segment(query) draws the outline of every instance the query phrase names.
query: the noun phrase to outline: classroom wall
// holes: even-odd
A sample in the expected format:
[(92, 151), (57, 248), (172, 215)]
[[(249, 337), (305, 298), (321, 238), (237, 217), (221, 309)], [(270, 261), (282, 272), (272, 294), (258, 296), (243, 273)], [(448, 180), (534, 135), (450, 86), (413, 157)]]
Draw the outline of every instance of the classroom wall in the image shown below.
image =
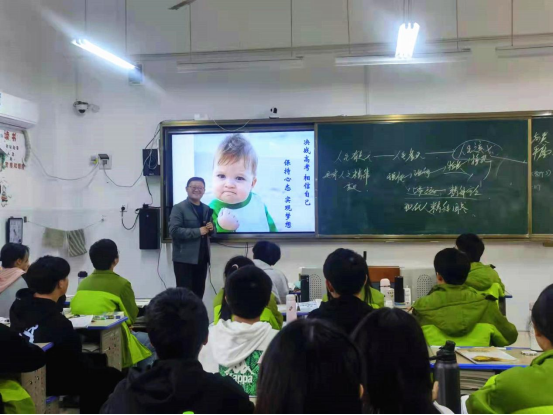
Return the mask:
[[(168, 119), (191, 119), (195, 113), (208, 114), (212, 119), (265, 118), (270, 107), (277, 106), (282, 117), (416, 113), (469, 112), (549, 109), (553, 106), (548, 86), (553, 82), (553, 61), (549, 58), (532, 58), (518, 61), (484, 58), (477, 63), (373, 68), (336, 68), (327, 63), (317, 63), (304, 70), (255, 72), (230, 72), (177, 75), (174, 62), (147, 62), (145, 66), (146, 82), (144, 86), (129, 86), (125, 74), (92, 58), (79, 58), (62, 33), (82, 24), (82, 9), (65, 0), (51, 1), (47, 5), (73, 23), (68, 26), (44, 14), (48, 27), (37, 33), (49, 58), (32, 58), (32, 64), (40, 71), (24, 76), (12, 70), (12, 78), (20, 77), (17, 89), (25, 91), (24, 80), (39, 77), (40, 99), (48, 98), (48, 105), (41, 106), (44, 122), (36, 130), (49, 154), (45, 154), (46, 165), (61, 177), (79, 177), (90, 172), (89, 155), (105, 151), (113, 156), (113, 169), (107, 172), (117, 184), (131, 185), (141, 171), (141, 150), (152, 137), (158, 122)], [(39, 217), (45, 225), (74, 229), (106, 219), (86, 230), (88, 243), (104, 237), (113, 238), (119, 245), (121, 261), (117, 271), (131, 280), (137, 296), (152, 296), (164, 288), (161, 279), (169, 286), (174, 286), (169, 244), (160, 253), (138, 250), (138, 229), (127, 231), (121, 226), (120, 207), (125, 204), (131, 211), (150, 201), (143, 178), (132, 188), (117, 188), (100, 172), (91, 180), (62, 183), (36, 178), (50, 187), (30, 207), (35, 215), (46, 206), (54, 205), (53, 211)], [(542, 288), (553, 282), (551, 267), (553, 250), (537, 244), (490, 242), (483, 260), (496, 265), (508, 288), (516, 297), (508, 303), (508, 316), (521, 330), (526, 328), (529, 315), (528, 303), (536, 298)], [(336, 248), (345, 246), (360, 251), (367, 250), (370, 265), (430, 266), (437, 250), (454, 243), (318, 243), (282, 242), (283, 257), (278, 266), (294, 281), (301, 266), (321, 266), (327, 254)], [(222, 269), (227, 259), (234, 255), (244, 253), (245, 249), (213, 246), (212, 282), (217, 291), (222, 285)], [(100, 105), (100, 112), (77, 117), (70, 106), (76, 97)], [(72, 269), (70, 293), (76, 289), (76, 273), (82, 269), (91, 271), (87, 256), (70, 259)], [(155, 206), (159, 204), (159, 179), (150, 179)], [(474, 45), (477, 57), (493, 53), (487, 44)], [(210, 304), (214, 294), (207, 284), (205, 303)], [(27, 19), (22, 13), (10, 14), (10, 20)], [(125, 225), (131, 226), (134, 215), (125, 214)], [(33, 241), (36, 246), (41, 231), (34, 229)], [(2, 68), (0, 78), (11, 70)], [(38, 244), (34, 252), (42, 252)]]

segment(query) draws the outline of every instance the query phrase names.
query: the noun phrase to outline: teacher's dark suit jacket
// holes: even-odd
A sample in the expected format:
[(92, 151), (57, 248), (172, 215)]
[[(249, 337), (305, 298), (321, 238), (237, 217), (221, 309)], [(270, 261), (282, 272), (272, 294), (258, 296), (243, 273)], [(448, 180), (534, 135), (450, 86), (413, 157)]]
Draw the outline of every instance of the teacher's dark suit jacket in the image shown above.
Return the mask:
[[(201, 221), (198, 218), (191, 202), (187, 199), (173, 206), (170, 217), (169, 226), (169, 230), (173, 243), (173, 251), (172, 256), (173, 262), (178, 262), (192, 264), (198, 264), (201, 239), (200, 227), (202, 227), (204, 222), (211, 222), (213, 221), (209, 214), (210, 208), (203, 203), (203, 217)], [(210, 248), (209, 237), (206, 235), (208, 252)], [(212, 236), (216, 233), (214, 231), (208, 235)]]

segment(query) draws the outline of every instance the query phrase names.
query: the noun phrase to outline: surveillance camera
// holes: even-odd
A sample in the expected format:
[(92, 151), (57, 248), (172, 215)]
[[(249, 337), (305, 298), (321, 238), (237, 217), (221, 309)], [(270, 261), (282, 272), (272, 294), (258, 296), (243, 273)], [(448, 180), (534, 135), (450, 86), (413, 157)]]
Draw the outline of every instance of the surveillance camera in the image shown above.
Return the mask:
[(79, 114), (83, 115), (86, 113), (90, 106), (87, 102), (80, 101), (76, 101), (73, 105)]

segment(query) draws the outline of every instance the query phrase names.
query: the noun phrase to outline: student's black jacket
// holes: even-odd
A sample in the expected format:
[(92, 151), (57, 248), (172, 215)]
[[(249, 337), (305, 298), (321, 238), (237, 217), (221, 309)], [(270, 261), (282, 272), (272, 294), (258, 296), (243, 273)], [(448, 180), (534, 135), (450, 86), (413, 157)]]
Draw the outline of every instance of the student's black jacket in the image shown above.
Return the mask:
[(309, 313), (308, 318), (315, 318), (328, 321), (340, 328), (347, 334), (351, 334), (364, 317), (371, 312), (373, 308), (360, 299), (354, 296), (348, 296), (344, 295), (337, 298), (333, 298), (326, 302), (322, 302), (319, 308)]
[(0, 343), (1, 347), (0, 360), (0, 375), (6, 374), (30, 372), (36, 370), (45, 365), (46, 361), (46, 356), (41, 348), (30, 343), (26, 337), (22, 337), (18, 332), (13, 329), (0, 323)]
[(33, 343), (44, 343), (51, 342), (55, 345), (46, 352), (47, 389), (48, 395), (58, 395), (71, 394), (74, 390), (75, 378), (85, 366), (80, 336), (73, 328), (72, 324), (60, 311), (58, 304), (52, 300), (33, 297), (33, 292), (29, 289), (23, 289), (17, 292), (16, 298), (10, 310), (11, 327), (29, 338)]
[(121, 381), (102, 408), (101, 413), (123, 413), (127, 414), (138, 413), (148, 414), (159, 413), (182, 413), (189, 412), (197, 414), (238, 413), (253, 413), (254, 407), (246, 393), (232, 378), (205, 372), (198, 360), (157, 360), (152, 368), (143, 372), (135, 368), (131, 369), (126, 379)]

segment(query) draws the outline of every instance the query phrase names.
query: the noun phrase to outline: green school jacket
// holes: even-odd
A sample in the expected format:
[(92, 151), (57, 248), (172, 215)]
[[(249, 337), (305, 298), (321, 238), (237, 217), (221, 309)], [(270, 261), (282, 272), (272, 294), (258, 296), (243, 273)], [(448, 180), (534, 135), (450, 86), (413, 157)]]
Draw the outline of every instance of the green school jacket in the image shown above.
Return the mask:
[(35, 406), (28, 392), (18, 383), (12, 380), (0, 379), (0, 392), (2, 399), (5, 414), (35, 414), (36, 410)]
[(133, 291), (130, 282), (111, 271), (101, 271), (95, 270), (92, 274), (83, 280), (79, 285), (77, 291), (70, 304), (72, 314), (91, 315), (100, 315), (107, 312), (122, 311), (129, 319), (126, 323), (122, 324), (123, 345), (122, 349), (123, 359), (123, 367), (129, 367), (146, 358), (151, 356), (151, 352), (144, 346), (139, 341), (131, 332), (129, 327), (136, 321), (138, 312)]
[(515, 342), (518, 336), (517, 328), (507, 320), (500, 312), (493, 297), (484, 295), (465, 285), (440, 284), (433, 287), (428, 295), (417, 300), (413, 306), (413, 314), (422, 326), (428, 345), (444, 345), (446, 340), (454, 340), (458, 346), (506, 346)]
[(501, 298), (505, 296), (505, 287), (496, 271), (489, 265), (485, 265), (480, 262), (473, 262), (471, 265), (471, 270), (465, 283), (465, 285), (473, 288), (477, 291), (485, 294), (494, 296), (497, 299)]
[(511, 413), (553, 413), (553, 349), (535, 358), (530, 366), (525, 368), (513, 368), (489, 379), (484, 387), (470, 396), (467, 402), (467, 408), (470, 413), (494, 414)]
[[(278, 308), (275, 295), (271, 293), (271, 297), (268, 306), (264, 310), (261, 316), (261, 321), (265, 321), (270, 323), (273, 329), (277, 330), (281, 330), (283, 323), (283, 317)], [(216, 296), (213, 301), (214, 315), (214, 324), (218, 323), (221, 308), (224, 296), (224, 289), (221, 289)]]
[[(371, 295), (372, 299), (372, 302), (367, 304), (369, 305), (374, 309), (384, 308), (385, 297), (384, 296), (381, 292), (371, 287), (370, 288)], [(361, 300), (365, 302), (366, 302), (366, 289), (364, 286), (361, 292)], [(328, 301), (328, 294), (324, 294), (322, 301), (324, 302)]]

